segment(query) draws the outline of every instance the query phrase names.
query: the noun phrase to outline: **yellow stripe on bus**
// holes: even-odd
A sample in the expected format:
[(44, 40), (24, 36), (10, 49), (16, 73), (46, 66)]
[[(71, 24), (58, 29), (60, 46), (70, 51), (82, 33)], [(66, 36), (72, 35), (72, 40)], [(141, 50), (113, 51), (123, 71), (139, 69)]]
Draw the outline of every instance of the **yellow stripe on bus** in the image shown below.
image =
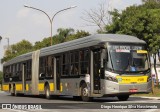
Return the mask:
[(16, 84), (16, 91), (22, 91), (22, 84)]
[(125, 84), (138, 83), (146, 83), (147, 81), (148, 76), (116, 76), (117, 79), (119, 84)]
[(5, 85), (3, 85), (2, 88), (3, 91), (9, 91), (9, 84)]
[(44, 91), (44, 83), (39, 83), (38, 86), (38, 90), (40, 91)]
[(54, 83), (50, 83), (49, 86), (50, 84), (50, 91), (54, 91)]

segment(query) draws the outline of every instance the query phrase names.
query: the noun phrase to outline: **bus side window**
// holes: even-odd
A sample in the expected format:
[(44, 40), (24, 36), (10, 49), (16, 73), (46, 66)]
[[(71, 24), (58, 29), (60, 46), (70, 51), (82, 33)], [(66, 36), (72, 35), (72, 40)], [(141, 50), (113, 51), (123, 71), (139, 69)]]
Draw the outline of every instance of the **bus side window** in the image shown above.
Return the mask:
[(71, 62), (70, 71), (71, 75), (74, 75), (74, 59), (75, 61), (74, 57), (75, 59), (73, 51), (71, 54), (70, 52), (70, 56)]
[(69, 67), (70, 65), (70, 56), (68, 51), (67, 53), (64, 53), (63, 56), (62, 60), (63, 58), (62, 65), (62, 75), (67, 75), (67, 77), (70, 73)]
[(81, 50), (80, 53), (80, 73), (83, 74), (89, 74), (89, 50)]
[(46, 69), (47, 73), (46, 71), (47, 77), (53, 77), (53, 72), (54, 74), (53, 69), (54, 60), (53, 62), (54, 57), (52, 60), (52, 56), (48, 56), (46, 59)]
[[(45, 73), (45, 58), (44, 57), (40, 57), (39, 62), (39, 74), (46, 74)], [(44, 76), (45, 76), (46, 75), (44, 75)]]
[(70, 53), (71, 65), (70, 67), (71, 75), (79, 75), (79, 55), (78, 51), (73, 51), (75, 52)]

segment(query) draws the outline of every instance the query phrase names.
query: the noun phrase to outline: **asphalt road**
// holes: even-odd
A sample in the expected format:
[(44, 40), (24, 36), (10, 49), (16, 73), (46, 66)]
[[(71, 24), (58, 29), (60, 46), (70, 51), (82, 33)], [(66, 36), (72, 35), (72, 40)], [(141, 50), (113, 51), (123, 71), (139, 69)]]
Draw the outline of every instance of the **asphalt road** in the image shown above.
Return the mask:
[[(15, 109), (16, 107), (16, 110), (12, 109), (1, 109), (0, 112), (18, 112), (16, 111), (23, 112), (41, 112), (39, 111), (46, 112), (68, 112), (68, 108), (70, 112), (91, 112), (89, 111), (98, 112), (135, 112), (135, 109), (126, 109), (126, 107), (130, 106), (131, 107), (133, 108), (140, 104), (140, 106), (147, 105), (154, 107), (155, 106), (158, 104), (160, 108), (160, 98), (151, 98), (133, 97), (132, 96), (127, 100), (129, 101), (119, 101), (116, 97), (100, 98), (94, 98), (92, 102), (88, 102), (86, 103), (80, 100), (76, 100), (69, 96), (63, 96), (58, 98), (54, 98), (50, 100), (45, 99), (43, 96), (11, 96), (10, 94), (0, 91), (0, 106), (1, 108), (2, 104), (12, 104), (13, 107), (13, 104)], [(154, 108), (156, 109), (151, 108), (153, 109), (136, 109), (136, 112), (160, 112), (160, 109)], [(34, 106), (39, 110), (29, 109), (28, 110), (28, 105), (29, 105)], [(19, 110), (19, 105), (21, 106)], [(26, 104), (27, 106), (25, 109)], [(124, 108), (124, 109), (122, 109), (120, 108)]]

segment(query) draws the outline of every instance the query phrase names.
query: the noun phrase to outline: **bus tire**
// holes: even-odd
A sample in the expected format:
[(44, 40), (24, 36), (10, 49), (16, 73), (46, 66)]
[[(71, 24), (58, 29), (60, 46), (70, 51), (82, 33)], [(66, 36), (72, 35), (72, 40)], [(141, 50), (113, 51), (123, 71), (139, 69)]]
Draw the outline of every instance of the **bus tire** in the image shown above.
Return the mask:
[(117, 96), (120, 102), (121, 101), (127, 101), (129, 97), (129, 95), (120, 95), (118, 96)]
[(51, 99), (50, 90), (49, 85), (46, 85), (45, 88), (45, 95), (46, 99)]
[(92, 100), (92, 97), (89, 97), (89, 91), (87, 86), (86, 83), (83, 83), (81, 87), (81, 97), (83, 101), (88, 102)]

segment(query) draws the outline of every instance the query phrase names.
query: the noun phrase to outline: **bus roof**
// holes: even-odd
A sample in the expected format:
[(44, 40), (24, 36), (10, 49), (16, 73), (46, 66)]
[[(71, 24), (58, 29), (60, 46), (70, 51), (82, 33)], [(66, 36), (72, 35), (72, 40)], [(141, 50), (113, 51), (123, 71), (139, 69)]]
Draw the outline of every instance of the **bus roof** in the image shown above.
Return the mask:
[(52, 46), (44, 48), (41, 49), (40, 57), (41, 56), (43, 56), (48, 54), (48, 55), (52, 53), (58, 53), (67, 51), (77, 49), (88, 47), (100, 44), (101, 43), (109, 42), (126, 43), (136, 43), (141, 44), (139, 43), (143, 44), (146, 42), (137, 38), (137, 37), (125, 35), (117, 34), (96, 34), (94, 35), (88, 36), (83, 38), (77, 39), (70, 41), (62, 43)]
[[(70, 41), (62, 43), (48, 47), (40, 49), (40, 56), (43, 56), (53, 54), (59, 53), (71, 50), (78, 49), (91, 46), (97, 45), (101, 43), (109, 42), (124, 43), (132, 43), (141, 44), (145, 44), (145, 41), (141, 40), (136, 37), (127, 35), (117, 34), (93, 34), (95, 35), (91, 35), (83, 38), (77, 39)], [(17, 57), (11, 60), (4, 64), (4, 66), (10, 64), (23, 61), (23, 60), (27, 60), (32, 58), (32, 54), (33, 52), (25, 54), (24, 54)]]

